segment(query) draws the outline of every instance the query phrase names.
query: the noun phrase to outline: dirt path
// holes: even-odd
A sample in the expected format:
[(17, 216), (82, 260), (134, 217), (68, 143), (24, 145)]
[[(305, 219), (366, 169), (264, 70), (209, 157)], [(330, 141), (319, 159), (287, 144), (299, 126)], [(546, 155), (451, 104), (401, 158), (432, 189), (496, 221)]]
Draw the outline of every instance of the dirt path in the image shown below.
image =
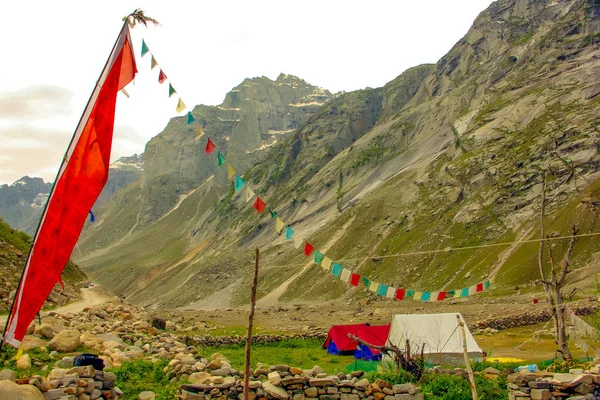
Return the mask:
[[(61, 314), (81, 312), (85, 308), (101, 304), (109, 300), (115, 299), (114, 297), (106, 292), (101, 286), (95, 286), (88, 289), (81, 289), (82, 300), (75, 302), (47, 311), (42, 311), (42, 316), (46, 315), (50, 312), (55, 312)], [(0, 318), (0, 326), (5, 326), (7, 319), (7, 315), (2, 315)]]

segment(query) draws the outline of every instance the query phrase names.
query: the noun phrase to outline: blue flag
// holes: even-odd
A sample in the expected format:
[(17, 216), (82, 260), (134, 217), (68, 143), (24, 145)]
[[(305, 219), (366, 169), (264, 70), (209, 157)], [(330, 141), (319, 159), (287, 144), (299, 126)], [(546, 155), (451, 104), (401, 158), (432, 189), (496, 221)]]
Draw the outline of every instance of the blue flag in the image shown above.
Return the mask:
[(92, 224), (95, 220), (95, 217), (91, 210), (89, 211), (90, 217), (90, 222), (92, 222)]
[(294, 232), (289, 225), (288, 227), (287, 225), (285, 234), (286, 240), (291, 240), (294, 234)]
[(236, 177), (235, 186), (235, 190), (238, 191), (242, 189), (245, 185), (245, 183), (243, 179), (239, 176)]

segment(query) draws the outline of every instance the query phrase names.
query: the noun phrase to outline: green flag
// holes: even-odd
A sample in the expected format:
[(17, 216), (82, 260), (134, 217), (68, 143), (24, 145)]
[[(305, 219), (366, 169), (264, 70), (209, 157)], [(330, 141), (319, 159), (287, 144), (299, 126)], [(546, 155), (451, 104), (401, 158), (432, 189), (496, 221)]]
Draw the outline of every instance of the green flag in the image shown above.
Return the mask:
[(149, 49), (144, 40), (143, 38), (142, 42), (141, 55), (142, 57), (146, 55), (149, 51)]
[(170, 98), (173, 94), (177, 93), (176, 92), (172, 85), (169, 82), (169, 96)]
[(276, 218), (277, 216), (277, 212), (274, 210), (270, 208), (268, 208), (269, 211), (272, 217), (272, 218)]
[(195, 120), (195, 119), (192, 115), (190, 111), (188, 111), (187, 118), (187, 123), (188, 125), (194, 122)]
[(219, 152), (218, 153), (217, 160), (218, 162), (218, 166), (220, 166), (224, 164), (226, 160), (225, 161), (225, 157)]
[(315, 250), (314, 253), (314, 262), (316, 263), (320, 263), (323, 259), (324, 255), (322, 253), (317, 250)]

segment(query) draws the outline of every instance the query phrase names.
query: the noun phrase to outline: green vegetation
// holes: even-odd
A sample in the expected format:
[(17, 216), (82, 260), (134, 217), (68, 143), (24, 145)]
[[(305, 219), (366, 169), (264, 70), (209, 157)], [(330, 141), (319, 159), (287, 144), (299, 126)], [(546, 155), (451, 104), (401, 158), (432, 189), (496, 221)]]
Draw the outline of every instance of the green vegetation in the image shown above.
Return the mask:
[(24, 251), (28, 251), (31, 244), (31, 237), (27, 233), (23, 232), (13, 229), (0, 217), (0, 238), (1, 238), (14, 246), (19, 250)]
[[(316, 365), (320, 366), (325, 371), (332, 374), (344, 371), (344, 367), (354, 361), (353, 355), (348, 356), (332, 355), (327, 353), (326, 349), (321, 348), (322, 341), (315, 339), (306, 340), (294, 339), (290, 339), (279, 342), (264, 344), (257, 343), (252, 345), (251, 362), (251, 366), (255, 367), (257, 362), (265, 363), (270, 365), (283, 364), (305, 369), (309, 369)], [(243, 370), (244, 366), (245, 348), (244, 344), (239, 345), (217, 346), (212, 346), (200, 347), (199, 351), (203, 356), (208, 357), (215, 353), (220, 353), (230, 360), (232, 367)]]
[(143, 360), (126, 361), (119, 367), (112, 370), (117, 376), (116, 384), (124, 393), (123, 400), (137, 400), (139, 392), (146, 391), (152, 391), (157, 395), (155, 400), (170, 400), (176, 398), (178, 389), (185, 381), (177, 381), (171, 382), (162, 369), (168, 364), (168, 360), (162, 360), (156, 363)]

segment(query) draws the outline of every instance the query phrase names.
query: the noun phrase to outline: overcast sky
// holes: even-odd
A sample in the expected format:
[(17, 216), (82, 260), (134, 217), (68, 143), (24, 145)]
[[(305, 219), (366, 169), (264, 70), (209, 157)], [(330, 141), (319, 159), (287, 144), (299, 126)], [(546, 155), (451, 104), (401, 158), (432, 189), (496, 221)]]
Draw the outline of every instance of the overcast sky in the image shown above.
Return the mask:
[(42, 177), (47, 181), (53, 181), (68, 143), (122, 24), (121, 18), (138, 7), (163, 24), (157, 28), (135, 27), (132, 32), (139, 72), (134, 85), (127, 88), (131, 99), (119, 94), (112, 159), (144, 151), (144, 144), (162, 130), (170, 118), (176, 116), (176, 99), (168, 97), (168, 86), (157, 84), (158, 69), (150, 70), (150, 57), (139, 58), (142, 36), (172, 84), (190, 108), (198, 104), (216, 105), (222, 102), (226, 93), (247, 77), (264, 76), (275, 79), (280, 72), (291, 74), (334, 92), (382, 86), (406, 69), (419, 64), (436, 62), (467, 32), (476, 16), (490, 4), (491, 0), (463, 0), (459, 2), (444, 0), (374, 0), (358, 2), (344, 0), (262, 1), (185, 1), (107, 0), (102, 2), (29, 0), (31, 1), (0, 1), (0, 183), (10, 183), (25, 175)]

